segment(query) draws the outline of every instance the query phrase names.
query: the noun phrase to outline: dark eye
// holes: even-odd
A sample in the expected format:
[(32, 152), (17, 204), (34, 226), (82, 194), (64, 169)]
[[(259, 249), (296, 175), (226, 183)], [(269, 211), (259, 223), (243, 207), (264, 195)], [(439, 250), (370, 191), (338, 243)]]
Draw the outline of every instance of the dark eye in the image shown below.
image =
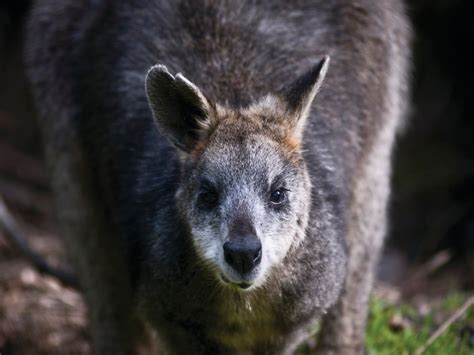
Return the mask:
[(282, 203), (286, 200), (286, 192), (289, 190), (282, 188), (278, 188), (272, 192), (270, 198), (270, 202), (273, 204), (278, 205)]
[(198, 199), (201, 204), (208, 208), (212, 208), (216, 206), (218, 202), (218, 197), (216, 192), (212, 191), (204, 191), (200, 193), (199, 194)]

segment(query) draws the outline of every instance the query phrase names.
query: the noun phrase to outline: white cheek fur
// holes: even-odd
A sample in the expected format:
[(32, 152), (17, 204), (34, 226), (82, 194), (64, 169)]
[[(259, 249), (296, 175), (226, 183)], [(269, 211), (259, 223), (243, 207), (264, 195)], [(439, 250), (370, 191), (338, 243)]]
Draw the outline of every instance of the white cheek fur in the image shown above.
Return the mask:
[(216, 237), (215, 233), (208, 228), (204, 229), (193, 229), (193, 238), (194, 244), (199, 254), (204, 260), (211, 261), (215, 261), (218, 255), (222, 245), (220, 238)]

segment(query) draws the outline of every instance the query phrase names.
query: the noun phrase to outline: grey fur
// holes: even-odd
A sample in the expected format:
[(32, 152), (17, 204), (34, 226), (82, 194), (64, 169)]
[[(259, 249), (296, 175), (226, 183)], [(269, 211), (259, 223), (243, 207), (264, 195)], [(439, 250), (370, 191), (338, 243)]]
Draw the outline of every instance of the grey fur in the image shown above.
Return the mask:
[[(362, 353), (368, 298), (385, 231), (392, 145), (406, 107), (409, 28), (399, 0), (241, 1), (109, 1), (37, 0), (29, 19), (25, 55), (42, 127), (61, 229), (83, 286), (89, 307), (95, 353), (129, 353), (139, 348), (138, 325), (143, 324), (157, 334), (161, 344), (173, 353), (292, 353), (311, 325), (326, 313), (319, 345), (320, 353)], [(239, 224), (252, 226), (263, 244), (262, 264), (250, 275), (237, 275), (227, 268), (219, 247)], [(288, 189), (288, 202), (280, 212), (268, 208), (268, 191), (278, 175)], [(209, 212), (199, 208), (197, 203), (204, 179), (219, 188), (219, 207)], [(320, 87), (328, 64), (317, 66), (326, 54), (332, 58), (326, 78), (310, 109), (306, 109)], [(236, 284), (243, 280), (253, 286), (245, 290), (221, 280), (221, 273)], [(147, 85), (150, 106), (144, 89), (146, 73), (156, 63), (166, 64), (151, 71)], [(183, 125), (175, 120), (185, 117)]]

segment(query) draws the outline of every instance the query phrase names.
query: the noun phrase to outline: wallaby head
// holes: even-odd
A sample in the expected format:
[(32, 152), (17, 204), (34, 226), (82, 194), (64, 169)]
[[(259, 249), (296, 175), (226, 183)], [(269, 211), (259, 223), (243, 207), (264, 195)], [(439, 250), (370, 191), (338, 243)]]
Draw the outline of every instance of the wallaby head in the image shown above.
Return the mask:
[(304, 237), (310, 209), (311, 189), (309, 177), (301, 151), (304, 127), (312, 103), (324, 79), (330, 59), (326, 57), (280, 92), (270, 94), (244, 108), (229, 108), (210, 101), (199, 88), (180, 74), (173, 76), (163, 64), (151, 67), (146, 79), (146, 89), (151, 109), (158, 128), (173, 144), (178, 150), (182, 167), (182, 176), (176, 196), (178, 208), (188, 228), (198, 255), (221, 282), (237, 289), (252, 289), (264, 283), (273, 268), (281, 263), (290, 250), (298, 245)]

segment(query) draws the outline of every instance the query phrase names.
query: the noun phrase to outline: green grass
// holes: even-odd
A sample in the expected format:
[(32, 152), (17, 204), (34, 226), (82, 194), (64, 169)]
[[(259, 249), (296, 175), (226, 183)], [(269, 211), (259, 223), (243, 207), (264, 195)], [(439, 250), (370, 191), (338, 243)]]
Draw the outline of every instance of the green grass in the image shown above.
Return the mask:
[[(407, 304), (397, 305), (392, 305), (379, 298), (373, 297), (371, 301), (366, 337), (366, 347), (368, 355), (409, 355), (414, 354), (416, 350), (425, 344), (430, 336), (439, 326), (443, 322), (467, 300), (468, 295), (457, 292), (453, 292), (435, 306), (430, 306), (430, 310), (422, 316), (413, 306)], [(466, 312), (426, 349), (423, 355), (474, 355), (474, 306), (471, 306)], [(295, 354), (304, 355), (314, 353), (314, 340), (301, 346)], [(401, 320), (401, 326), (394, 326), (394, 318)]]
[[(366, 342), (368, 354), (372, 355), (387, 354), (412, 354), (420, 347), (425, 344), (429, 337), (439, 325), (440, 321), (445, 319), (467, 299), (466, 295), (459, 293), (452, 293), (439, 306), (430, 311), (427, 315), (421, 316), (413, 307), (406, 305), (392, 306), (379, 299), (373, 298), (371, 302)], [(474, 320), (474, 307), (470, 307), (467, 311), (458, 321), (453, 324), (427, 348), (424, 354), (452, 354), (469, 355), (474, 354), (472, 327)], [(404, 325), (396, 329), (391, 325), (395, 316), (403, 320)], [(468, 323), (471, 327), (471, 334), (467, 331)]]

